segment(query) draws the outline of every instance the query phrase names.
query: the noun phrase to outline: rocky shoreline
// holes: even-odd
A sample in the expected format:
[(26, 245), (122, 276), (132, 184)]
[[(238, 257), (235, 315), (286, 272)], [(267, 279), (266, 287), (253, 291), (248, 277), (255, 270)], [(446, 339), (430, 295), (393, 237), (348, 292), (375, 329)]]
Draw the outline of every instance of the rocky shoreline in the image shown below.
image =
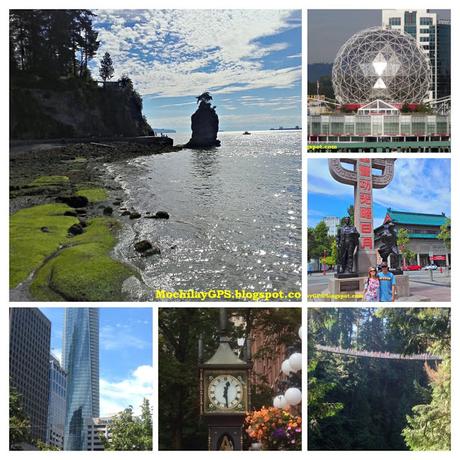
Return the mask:
[[(156, 214), (142, 216), (135, 210), (123, 207), (124, 192), (114, 179), (109, 177), (105, 165), (142, 156), (181, 150), (181, 145), (177, 147), (129, 143), (95, 144), (74, 144), (49, 148), (37, 148), (10, 155), (10, 300), (15, 301), (33, 300), (106, 301), (124, 300), (122, 285), (125, 280), (136, 275), (136, 269), (113, 259), (112, 254), (117, 241), (117, 233), (125, 219), (151, 218), (168, 219), (168, 213), (160, 209)], [(140, 241), (135, 250), (145, 256), (156, 253), (157, 248), (146, 241)]]

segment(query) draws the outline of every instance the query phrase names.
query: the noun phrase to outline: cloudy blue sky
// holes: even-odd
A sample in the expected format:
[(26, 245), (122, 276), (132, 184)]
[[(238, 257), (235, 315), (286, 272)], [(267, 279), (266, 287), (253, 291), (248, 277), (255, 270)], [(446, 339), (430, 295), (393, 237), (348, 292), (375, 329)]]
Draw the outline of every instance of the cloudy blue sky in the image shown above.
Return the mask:
[(100, 47), (90, 66), (94, 76), (98, 76), (99, 63), (104, 53), (109, 51), (114, 63), (115, 79), (127, 72), (144, 99), (144, 113), (153, 127), (175, 129), (182, 132), (190, 130), (190, 117), (196, 106), (195, 97), (205, 91), (211, 91), (220, 119), (221, 130), (267, 129), (271, 127), (301, 125), (301, 10), (197, 10), (96, 10), (95, 27), (99, 32)]
[[(101, 416), (111, 415), (118, 412), (131, 405), (137, 412), (144, 396), (151, 399), (153, 384), (152, 349), (152, 310), (148, 308), (100, 308), (100, 412)], [(41, 308), (41, 311), (52, 321), (51, 336), (51, 348), (56, 357), (61, 358), (64, 315), (64, 308)]]
[[(440, 214), (444, 212), (447, 216), (451, 216), (451, 171), (449, 159), (398, 159), (395, 164), (395, 173), (393, 181), (385, 188), (373, 191), (374, 207), (374, 227), (381, 225), (386, 213), (386, 209), (390, 207), (395, 210), (414, 212)], [(334, 180), (329, 173), (327, 159), (309, 159), (308, 164), (308, 226), (313, 227), (327, 216), (336, 216), (341, 218), (347, 214), (347, 208), (354, 202), (352, 186), (342, 184)], [(349, 164), (344, 167), (351, 168)]]
[[(380, 26), (382, 22), (382, 10), (377, 9), (369, 10), (352, 9), (344, 10), (310, 10), (308, 12), (308, 64), (317, 63), (332, 63), (340, 47), (354, 34), (368, 27)], [(439, 18), (446, 19), (450, 19), (450, 10), (438, 10), (434, 9), (428, 11), (437, 13)]]

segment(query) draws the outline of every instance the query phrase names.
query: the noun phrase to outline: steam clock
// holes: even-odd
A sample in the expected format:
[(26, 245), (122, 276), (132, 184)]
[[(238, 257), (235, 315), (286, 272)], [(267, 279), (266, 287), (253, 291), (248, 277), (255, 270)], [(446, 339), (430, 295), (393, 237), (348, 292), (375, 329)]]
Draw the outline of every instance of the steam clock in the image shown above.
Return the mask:
[(218, 348), (210, 359), (200, 365), (200, 414), (205, 417), (208, 425), (208, 450), (242, 450), (243, 425), (246, 412), (249, 410), (250, 400), (250, 386), (249, 379), (251, 366), (249, 362), (244, 361), (237, 356), (230, 347), (230, 339), (228, 335), (228, 324), (225, 309), (220, 309), (220, 338)]

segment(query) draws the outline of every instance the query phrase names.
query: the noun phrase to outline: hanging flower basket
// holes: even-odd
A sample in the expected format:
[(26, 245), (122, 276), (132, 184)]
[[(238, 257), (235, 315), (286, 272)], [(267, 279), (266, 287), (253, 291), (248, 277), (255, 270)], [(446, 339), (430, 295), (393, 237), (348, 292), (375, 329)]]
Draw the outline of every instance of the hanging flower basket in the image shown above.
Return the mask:
[(284, 410), (272, 407), (268, 408), (263, 407), (262, 409), (248, 413), (245, 422), (245, 428), (248, 435), (253, 443), (260, 442), (262, 450), (301, 450), (301, 435), (302, 431), (301, 424), (302, 421), (300, 416), (295, 416)]

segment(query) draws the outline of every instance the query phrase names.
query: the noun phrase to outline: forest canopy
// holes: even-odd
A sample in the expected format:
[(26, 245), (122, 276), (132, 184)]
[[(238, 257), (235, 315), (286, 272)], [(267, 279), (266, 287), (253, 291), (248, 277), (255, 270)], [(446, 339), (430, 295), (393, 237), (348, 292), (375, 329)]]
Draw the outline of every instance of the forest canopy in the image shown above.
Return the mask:
[[(309, 450), (450, 450), (450, 309), (441, 308), (310, 308), (308, 318), (309, 340), (308, 384), (309, 388), (308, 402), (309, 408)], [(316, 349), (316, 344), (348, 349), (395, 353), (405, 356), (427, 354), (439, 356), (440, 360), (378, 359), (323, 352)]]

